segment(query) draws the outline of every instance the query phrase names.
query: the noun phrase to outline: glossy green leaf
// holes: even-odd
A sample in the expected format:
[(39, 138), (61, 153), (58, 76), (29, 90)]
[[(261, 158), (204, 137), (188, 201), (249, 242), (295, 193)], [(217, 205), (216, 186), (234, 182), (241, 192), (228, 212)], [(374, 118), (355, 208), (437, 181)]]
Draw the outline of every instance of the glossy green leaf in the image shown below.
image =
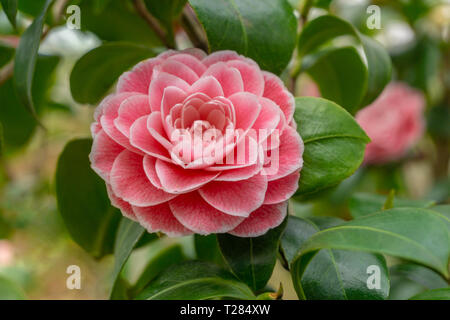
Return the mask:
[(296, 42), (297, 21), (292, 8), (285, 0), (259, 0), (256, 6), (254, 0), (224, 0), (220, 1), (200, 0), (189, 0), (205, 30), (211, 51), (228, 50), (233, 50), (255, 60), (263, 70), (267, 70), (278, 74), (282, 72), (290, 61)]
[(249, 287), (243, 283), (239, 282), (233, 275), (226, 271), (221, 269), (215, 265), (210, 263), (195, 261), (188, 261), (173, 266), (165, 271), (146, 288), (137, 298), (141, 300), (147, 299), (152, 300), (199, 300), (219, 298), (250, 299), (256, 299)]
[(116, 292), (121, 286), (118, 285), (120, 275), (121, 271), (132, 251), (139, 241), (142, 238), (146, 231), (141, 225), (127, 218), (123, 217), (121, 220), (117, 231), (114, 248), (114, 254), (115, 260), (113, 274), (113, 284), (110, 295), (110, 299), (117, 295)]
[(114, 240), (121, 215), (119, 210), (111, 206), (107, 193), (105, 183), (91, 168), (88, 156), (90, 152), (92, 143), (92, 139), (80, 139), (70, 141), (65, 147), (58, 160), (56, 172), (56, 192), (59, 211), (72, 238), (76, 242), (85, 250), (95, 257), (101, 257), (106, 254), (113, 252)]
[(316, 254), (322, 249), (335, 249), (352, 250), (385, 254), (402, 258), (428, 266), (448, 277), (448, 263), (450, 254), (449, 235), (442, 218), (430, 210), (414, 208), (398, 208), (380, 212), (351, 221), (338, 226), (323, 230), (310, 237), (300, 248), (291, 265), (293, 281), (297, 292), (301, 295), (302, 290), (300, 282), (309, 263)]
[(160, 252), (148, 262), (144, 270), (135, 284), (132, 289), (132, 297), (136, 296), (154, 279), (162, 272), (167, 269), (172, 265), (180, 263), (186, 259), (185, 255), (183, 254), (182, 247), (178, 244), (176, 244), (164, 249)]
[[(357, 218), (377, 212), (381, 210), (386, 200), (386, 196), (382, 195), (366, 193), (355, 193), (351, 198), (349, 202), (349, 206), (350, 212), (353, 218)], [(393, 202), (393, 208), (411, 207), (418, 208), (428, 208), (433, 207), (434, 201), (424, 200), (413, 200), (394, 197)]]
[(362, 46), (367, 63), (368, 74), (364, 97), (360, 102), (360, 108), (373, 101), (381, 92), (390, 80), (392, 66), (390, 58), (385, 49), (376, 41), (362, 34), (348, 22), (338, 17), (330, 15), (324, 15), (310, 21), (304, 28), (299, 37), (298, 48), (298, 52), (301, 57), (312, 53), (335, 38), (342, 36), (351, 36), (357, 40)]
[(32, 85), (41, 37), (43, 31), (44, 21), (48, 10), (53, 0), (47, 0), (42, 8), (40, 13), (22, 35), (16, 51), (14, 67), (14, 85), (18, 96), (21, 102), (37, 120), (37, 116), (32, 95)]
[(174, 43), (174, 35), (173, 24), (179, 17), (183, 9), (186, 4), (187, 0), (167, 0), (163, 1), (157, 0), (144, 0), (146, 6), (148, 10), (155, 18), (159, 20), (164, 27), (172, 44)]
[(280, 239), (286, 225), (287, 218), (280, 226), (270, 230), (265, 234), (261, 236), (252, 238), (237, 237), (229, 234), (217, 234), (220, 249), (226, 262), (234, 274), (241, 280), (251, 287), (255, 291), (263, 288), (271, 277), (276, 261)]
[(195, 234), (194, 238), (194, 242), (197, 258), (202, 261), (207, 261), (216, 263), (220, 265), (224, 262), (219, 246), (217, 237), (214, 234), (205, 236), (203, 235)]
[(427, 289), (436, 289), (441, 288), (449, 286), (448, 285), (444, 278), (440, 275), (434, 271), (426, 267), (417, 264), (411, 263), (405, 263), (401, 264), (395, 265), (389, 270), (391, 274), (404, 277), (409, 279), (419, 284)]
[(306, 70), (318, 85), (322, 96), (337, 103), (353, 114), (358, 110), (365, 93), (367, 85), (367, 69), (358, 51), (353, 47), (345, 47), (332, 49), (321, 55)]
[(5, 11), (7, 17), (11, 24), (15, 27), (16, 27), (17, 4), (17, 0), (1, 0), (0, 2), (4, 11)]
[(330, 101), (319, 98), (303, 97), (296, 99), (296, 107), (294, 118), (297, 124), (297, 130), (302, 138), (305, 146), (303, 157), (304, 162), (299, 183), (298, 195), (313, 193), (333, 186), (353, 174), (362, 162), (364, 155), (365, 146), (369, 141), (368, 137), (349, 113), (341, 107)]
[(141, 45), (156, 46), (160, 46), (161, 42), (153, 31), (143, 18), (140, 17), (134, 8), (132, 1), (116, 0), (81, 0), (79, 4), (81, 12), (81, 30), (91, 32), (98, 36), (101, 40), (108, 41), (126, 41)]
[(73, 69), (70, 78), (71, 92), (73, 97), (77, 102), (95, 104), (104, 96), (121, 74), (139, 62), (155, 55), (155, 53), (151, 48), (128, 43), (109, 43), (96, 48), (90, 51), (78, 60)]
[[(0, 88), (0, 101), (2, 101), (0, 109), (0, 120), (3, 124), (5, 144), (5, 153), (13, 151), (25, 145), (30, 139), (35, 131), (37, 125), (35, 120), (32, 116), (23, 106), (17, 94), (14, 89), (13, 79), (8, 79)], [(49, 97), (49, 90), (54, 80), (53, 76), (60, 59), (55, 56), (49, 56), (39, 55), (36, 66), (32, 87), (32, 93), (36, 109), (38, 115), (44, 111), (48, 105)]]
[(442, 289), (437, 289), (426, 291), (415, 296), (410, 299), (411, 300), (450, 300), (450, 288), (440, 288)]
[[(303, 299), (319, 300), (322, 299), (345, 300), (364, 299), (386, 299), (389, 291), (389, 280), (387, 268), (385, 260), (383, 256), (365, 252), (349, 251), (343, 250), (327, 249), (321, 251), (313, 257), (296, 287), (299, 297)], [(281, 241), (281, 245), (284, 255), (288, 262), (292, 262), (299, 249), (311, 236), (322, 230), (341, 224), (343, 220), (337, 218), (325, 217), (307, 219), (291, 216)], [(380, 289), (368, 289), (367, 284), (368, 275), (367, 268), (373, 265), (380, 267)]]
[(26, 298), (21, 288), (20, 288), (14, 283), (10, 280), (4, 277), (0, 276), (0, 300), (25, 300)]

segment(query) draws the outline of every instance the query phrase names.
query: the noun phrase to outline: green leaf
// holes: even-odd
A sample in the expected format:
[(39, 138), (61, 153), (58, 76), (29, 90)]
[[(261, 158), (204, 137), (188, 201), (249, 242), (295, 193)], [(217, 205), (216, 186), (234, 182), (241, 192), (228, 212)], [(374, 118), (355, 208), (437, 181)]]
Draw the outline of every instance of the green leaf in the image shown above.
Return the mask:
[(248, 286), (238, 281), (233, 275), (226, 271), (221, 269), (215, 265), (210, 263), (195, 261), (188, 261), (173, 266), (166, 270), (139, 295), (136, 299), (161, 300), (199, 300), (219, 298), (252, 299), (256, 298)]
[(0, 300), (24, 300), (26, 299), (25, 295), (21, 289), (14, 283), (8, 279), (1, 276), (0, 277)]
[(202, 261), (207, 261), (216, 263), (222, 265), (224, 261), (220, 250), (217, 237), (213, 234), (205, 236), (204, 235), (194, 234), (194, 242), (197, 258)]
[[(298, 46), (298, 53), (301, 58), (312, 53), (330, 41), (341, 36), (351, 36), (357, 40), (362, 46), (367, 63), (367, 84), (365, 85), (364, 98), (359, 101), (361, 107), (370, 103), (379, 95), (390, 80), (392, 66), (390, 58), (385, 49), (376, 41), (362, 34), (348, 22), (338, 17), (330, 15), (324, 15), (310, 21), (303, 29), (299, 37)], [(324, 91), (324, 98), (333, 98), (327, 96), (328, 92)], [(357, 111), (352, 108), (353, 112)]]
[(132, 251), (143, 236), (146, 231), (141, 225), (127, 218), (123, 217), (121, 220), (117, 231), (114, 248), (114, 254), (115, 260), (113, 274), (113, 283), (112, 288), (110, 294), (110, 298), (116, 296), (116, 292), (120, 287), (118, 284), (121, 271)]
[(234, 274), (241, 280), (251, 287), (255, 291), (263, 288), (271, 277), (276, 261), (280, 239), (286, 225), (287, 218), (280, 226), (270, 230), (262, 236), (251, 238), (238, 237), (227, 234), (217, 234), (220, 249), (226, 262)]
[(447, 282), (439, 274), (432, 270), (423, 266), (417, 264), (411, 263), (405, 263), (401, 264), (395, 265), (389, 270), (391, 274), (404, 277), (417, 283), (427, 289), (436, 289), (446, 287), (448, 286)]
[(398, 257), (412, 261), (431, 267), (447, 277), (448, 273), (447, 267), (450, 253), (449, 236), (447, 229), (443, 223), (443, 219), (430, 210), (414, 208), (398, 208), (380, 212), (345, 223), (339, 226), (320, 231), (309, 238), (302, 246), (291, 264), (292, 276), (297, 292), (301, 292), (300, 282), (308, 264), (320, 249), (338, 249), (380, 253)]
[(16, 24), (17, 6), (17, 0), (2, 0), (0, 1), (8, 19), (13, 26), (15, 28), (16, 28)]
[[(313, 257), (305, 271), (296, 286), (300, 298), (316, 300), (325, 299), (342, 300), (353, 299), (386, 299), (389, 291), (389, 281), (388, 272), (385, 260), (383, 256), (365, 252), (348, 251), (344, 250), (327, 249), (321, 251)], [(325, 217), (306, 219), (291, 216), (282, 238), (281, 245), (284, 255), (288, 262), (292, 262), (300, 247), (313, 235), (322, 230), (341, 224), (343, 220), (337, 218)], [(380, 289), (368, 289), (367, 284), (368, 275), (367, 268), (372, 265), (377, 265), (380, 269)]]
[(38, 54), (39, 47), (45, 19), (48, 10), (53, 0), (47, 0), (42, 8), (40, 13), (22, 35), (16, 52), (14, 67), (14, 85), (18, 96), (21, 102), (33, 116), (37, 121), (37, 116), (33, 100), (32, 91), (32, 85)]
[[(2, 101), (0, 109), (0, 120), (3, 124), (5, 144), (5, 153), (13, 151), (23, 146), (29, 141), (36, 129), (36, 121), (32, 116), (23, 106), (17, 94), (14, 89), (13, 79), (9, 79), (4, 84), (0, 86), (0, 101)], [(60, 60), (57, 56), (49, 56), (39, 55), (38, 58), (32, 86), (32, 93), (36, 109), (38, 115), (42, 113), (48, 105), (50, 89), (54, 79), (53, 74)]]
[(173, 45), (174, 43), (174, 33), (173, 26), (174, 22), (178, 19), (183, 9), (186, 4), (187, 0), (167, 0), (163, 1), (157, 0), (144, 0), (146, 6), (148, 10), (155, 18), (159, 20), (166, 30), (170, 39)]
[(70, 78), (71, 92), (73, 97), (77, 102), (95, 104), (104, 96), (121, 74), (139, 62), (155, 55), (155, 51), (147, 47), (128, 43), (109, 43), (96, 48), (87, 53), (77, 61), (72, 71)]
[(56, 192), (59, 211), (70, 234), (73, 240), (79, 244), (82, 248), (95, 257), (101, 257), (106, 254), (113, 252), (114, 241), (117, 229), (121, 216), (119, 210), (111, 206), (107, 193), (105, 183), (91, 168), (88, 156), (90, 152), (92, 143), (92, 139), (80, 139), (70, 141), (65, 147), (58, 160), (56, 172)]
[(427, 291), (419, 294), (409, 299), (412, 300), (450, 300), (450, 288), (442, 288), (440, 289), (436, 289)]
[(305, 146), (303, 157), (304, 164), (301, 173), (297, 195), (304, 195), (322, 190), (338, 184), (339, 182), (352, 175), (363, 161), (365, 146), (369, 141), (368, 137), (349, 113), (341, 107), (330, 101), (321, 98), (304, 97), (296, 99), (296, 107), (294, 118), (297, 124), (297, 130), (302, 138)]
[(312, 77), (319, 87), (322, 96), (327, 99), (331, 100), (342, 106), (351, 113), (355, 114), (358, 109), (366, 91), (367, 83), (367, 69), (358, 51), (353, 47), (346, 47), (342, 48), (337, 48), (329, 50), (325, 53), (320, 55), (311, 66), (307, 67), (306, 71)]
[(257, 62), (261, 68), (278, 74), (282, 72), (290, 61), (296, 42), (297, 21), (292, 8), (285, 0), (259, 0), (257, 4), (252, 0), (224, 0), (220, 1), (202, 0), (189, 0), (206, 32), (211, 51), (232, 50), (251, 58)]
[[(355, 193), (351, 198), (349, 202), (349, 206), (350, 212), (353, 218), (357, 218), (368, 215), (381, 210), (383, 206), (386, 201), (386, 196), (382, 195), (366, 193)], [(424, 200), (413, 200), (401, 198), (394, 197), (393, 202), (393, 208), (411, 207), (418, 208), (428, 208), (433, 206), (434, 201)]]
[(145, 21), (138, 15), (133, 6), (132, 1), (116, 0), (99, 0), (95, 1), (89, 0), (82, 0), (79, 4), (81, 12), (81, 30), (91, 32), (97, 35), (101, 40), (108, 41), (123, 41), (132, 42), (139, 45), (158, 46), (162, 44), (154, 32)]
[(160, 252), (153, 258), (149, 261), (144, 270), (135, 284), (132, 289), (132, 297), (136, 296), (154, 279), (162, 272), (167, 269), (172, 265), (180, 263), (186, 259), (185, 255), (183, 254), (182, 247), (178, 244), (176, 244), (164, 249)]

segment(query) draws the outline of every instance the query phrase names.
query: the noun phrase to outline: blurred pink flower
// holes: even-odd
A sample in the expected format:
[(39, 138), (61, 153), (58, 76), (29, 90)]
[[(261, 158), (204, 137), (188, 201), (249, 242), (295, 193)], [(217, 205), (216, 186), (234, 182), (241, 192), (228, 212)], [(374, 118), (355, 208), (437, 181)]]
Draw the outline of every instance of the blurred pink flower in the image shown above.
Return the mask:
[(380, 164), (399, 159), (422, 137), (424, 130), (424, 119), (423, 114), (425, 102), (423, 95), (418, 91), (402, 83), (392, 83), (387, 86), (379, 97), (370, 105), (359, 111), (356, 115), (356, 119), (371, 139), (371, 142), (367, 145), (364, 160), (366, 164)]
[(245, 237), (261, 235), (282, 222), (287, 212), (287, 201), (297, 189), (299, 176), (302, 165), (303, 143), (293, 124), (294, 99), (277, 76), (261, 70), (255, 62), (232, 51), (217, 52), (207, 56), (202, 50), (190, 49), (181, 52), (168, 51), (138, 64), (132, 71), (124, 73), (119, 79), (116, 92), (104, 99), (95, 112), (95, 121), (91, 127), (94, 141), (90, 157), (92, 168), (105, 180), (112, 204), (120, 209), (124, 215), (140, 223), (150, 232), (160, 231), (170, 236), (191, 234), (229, 233)]
[(13, 261), (14, 257), (14, 249), (12, 245), (9, 241), (5, 240), (0, 240), (0, 267), (3, 267), (11, 265)]

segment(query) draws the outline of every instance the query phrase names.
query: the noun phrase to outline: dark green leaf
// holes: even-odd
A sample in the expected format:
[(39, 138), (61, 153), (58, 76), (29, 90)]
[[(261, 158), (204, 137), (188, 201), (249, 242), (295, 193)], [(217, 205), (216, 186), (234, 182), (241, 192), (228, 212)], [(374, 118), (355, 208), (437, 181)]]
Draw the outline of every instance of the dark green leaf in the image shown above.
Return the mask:
[(39, 47), (45, 19), (49, 7), (53, 0), (47, 0), (42, 8), (40, 13), (22, 35), (16, 53), (14, 67), (14, 85), (18, 96), (21, 102), (37, 120), (37, 116), (32, 95), (32, 85), (38, 54)]
[(178, 244), (176, 244), (164, 249), (160, 252), (153, 258), (149, 261), (143, 272), (132, 289), (132, 296), (136, 296), (154, 279), (162, 272), (167, 269), (172, 265), (180, 263), (186, 259), (184, 255), (181, 246)]
[(450, 253), (449, 235), (442, 218), (430, 210), (414, 208), (398, 208), (380, 212), (345, 223), (339, 226), (320, 231), (309, 238), (302, 246), (291, 264), (293, 278), (297, 291), (301, 293), (300, 281), (310, 261), (320, 249), (337, 249), (373, 252), (395, 256), (426, 265), (438, 271), (448, 277), (447, 265)]
[(90, 51), (78, 60), (73, 69), (70, 78), (72, 96), (77, 102), (95, 104), (103, 97), (122, 73), (141, 61), (155, 55), (155, 53), (152, 49), (134, 44), (124, 43), (109, 43), (96, 48)]
[[(350, 198), (349, 206), (350, 212), (353, 218), (357, 218), (377, 212), (381, 210), (386, 200), (386, 196), (376, 194), (364, 193), (356, 193)], [(428, 208), (434, 205), (434, 201), (424, 200), (415, 200), (405, 199), (394, 197), (393, 202), (393, 208), (409, 207), (420, 208)]]
[(3, 9), (5, 12), (8, 18), (8, 19), (13, 26), (16, 27), (17, 4), (17, 0), (1, 0), (1, 2)]
[(233, 275), (226, 271), (221, 269), (215, 265), (210, 263), (195, 261), (188, 261), (173, 266), (166, 270), (139, 295), (136, 299), (161, 300), (201, 300), (227, 297), (237, 299), (254, 299), (256, 298), (248, 286), (238, 281)]
[(319, 87), (322, 97), (333, 101), (342, 106), (352, 114), (356, 113), (366, 91), (367, 83), (367, 69), (358, 51), (353, 47), (345, 47), (328, 50), (325, 54), (321, 54), (307, 70), (308, 74), (312, 77)]
[(220, 265), (224, 262), (218, 243), (218, 239), (214, 234), (206, 236), (195, 234), (194, 239), (194, 243), (198, 259), (204, 261), (214, 262)]
[(80, 139), (73, 140), (66, 145), (58, 160), (56, 175), (56, 191), (58, 207), (65, 224), (74, 241), (78, 243), (81, 247), (95, 257), (101, 257), (106, 254), (113, 252), (114, 240), (121, 215), (118, 209), (111, 206), (107, 193), (105, 183), (91, 168), (88, 156), (90, 152), (92, 143), (92, 139)]
[(117, 291), (121, 286), (118, 285), (120, 272), (125, 264), (132, 251), (136, 245), (143, 236), (146, 231), (141, 225), (127, 218), (123, 217), (121, 220), (117, 231), (114, 248), (114, 253), (115, 261), (113, 275), (113, 284), (110, 295), (110, 299), (117, 295)]
[(362, 45), (367, 62), (368, 76), (364, 92), (364, 99), (359, 101), (361, 107), (366, 105), (373, 101), (381, 92), (390, 80), (392, 67), (390, 57), (384, 48), (376, 41), (361, 34), (348, 22), (338, 17), (330, 15), (324, 15), (310, 21), (301, 32), (298, 43), (299, 45), (298, 50), (300, 57), (310, 54), (333, 39), (342, 36), (352, 36)]
[(427, 291), (419, 294), (411, 298), (410, 300), (450, 300), (450, 288), (443, 288), (439, 289), (436, 289)]
[(0, 300), (25, 300), (26, 298), (22, 290), (14, 283), (10, 280), (1, 276), (0, 277)]
[(255, 291), (263, 288), (271, 277), (276, 261), (280, 239), (286, 225), (286, 219), (281, 225), (268, 231), (265, 235), (253, 238), (236, 237), (229, 234), (217, 234), (220, 249), (226, 262), (234, 274), (240, 279), (251, 287)]
[(350, 114), (341, 107), (330, 101), (319, 98), (303, 97), (296, 99), (296, 107), (294, 118), (297, 124), (297, 130), (302, 138), (305, 146), (303, 157), (304, 162), (299, 183), (298, 196), (319, 191), (335, 185), (353, 174), (362, 162), (364, 155), (365, 146), (370, 140)]
[[(338, 300), (357, 299), (386, 299), (389, 291), (389, 281), (387, 268), (385, 260), (381, 255), (363, 252), (328, 249), (322, 250), (316, 255), (312, 259), (296, 287), (300, 298), (317, 300), (318, 299), (334, 299)], [(291, 262), (296, 255), (300, 247), (314, 234), (322, 230), (341, 224), (343, 221), (339, 219), (328, 217), (305, 219), (294, 217), (290, 217), (284, 234), (281, 243), (282, 249), (287, 260)], [(367, 268), (373, 265), (380, 267), (380, 289), (368, 289), (367, 284), (368, 275)]]
[[(8, 79), (0, 88), (0, 101), (2, 101), (0, 109), (0, 120), (3, 124), (5, 144), (5, 153), (9, 152), (21, 147), (29, 141), (35, 131), (36, 125), (36, 121), (32, 116), (23, 106), (14, 89), (13, 79)], [(36, 71), (34, 74), (32, 89), (32, 93), (36, 109), (38, 115), (44, 111), (48, 104), (49, 89), (54, 80), (53, 75), (60, 59), (55, 56), (47, 56), (39, 55), (36, 66)]]
[(267, 70), (278, 74), (282, 72), (289, 62), (295, 47), (297, 23), (293, 10), (285, 0), (259, 0), (257, 4), (252, 0), (224, 0), (220, 1), (202, 0), (189, 0), (206, 32), (211, 51), (232, 50), (249, 57), (255, 60), (263, 70)]

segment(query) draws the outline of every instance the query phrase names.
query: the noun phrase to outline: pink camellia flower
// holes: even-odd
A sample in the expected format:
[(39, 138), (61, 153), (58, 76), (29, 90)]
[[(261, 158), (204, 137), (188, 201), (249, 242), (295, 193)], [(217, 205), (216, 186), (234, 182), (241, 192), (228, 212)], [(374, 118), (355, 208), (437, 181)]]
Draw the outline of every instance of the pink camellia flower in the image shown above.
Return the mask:
[(294, 99), (277, 76), (261, 70), (255, 62), (230, 51), (217, 52), (208, 56), (197, 48), (180, 52), (170, 51), (138, 64), (132, 71), (124, 73), (119, 79), (116, 92), (103, 100), (95, 112), (95, 120), (91, 128), (94, 141), (90, 157), (92, 167), (105, 181), (112, 204), (120, 209), (124, 215), (140, 223), (150, 232), (163, 232), (170, 236), (180, 236), (190, 234), (230, 233), (242, 237), (258, 236), (279, 225), (287, 214), (287, 201), (297, 189), (300, 170), (302, 166), (303, 142), (293, 126)]
[(370, 105), (359, 111), (356, 115), (356, 120), (372, 140), (366, 147), (364, 163), (369, 164), (380, 164), (399, 159), (404, 155), (406, 151), (414, 145), (423, 134), (424, 128), (424, 124), (423, 111), (425, 102), (422, 94), (416, 90), (402, 83), (391, 83), (385, 89), (381, 95)]

